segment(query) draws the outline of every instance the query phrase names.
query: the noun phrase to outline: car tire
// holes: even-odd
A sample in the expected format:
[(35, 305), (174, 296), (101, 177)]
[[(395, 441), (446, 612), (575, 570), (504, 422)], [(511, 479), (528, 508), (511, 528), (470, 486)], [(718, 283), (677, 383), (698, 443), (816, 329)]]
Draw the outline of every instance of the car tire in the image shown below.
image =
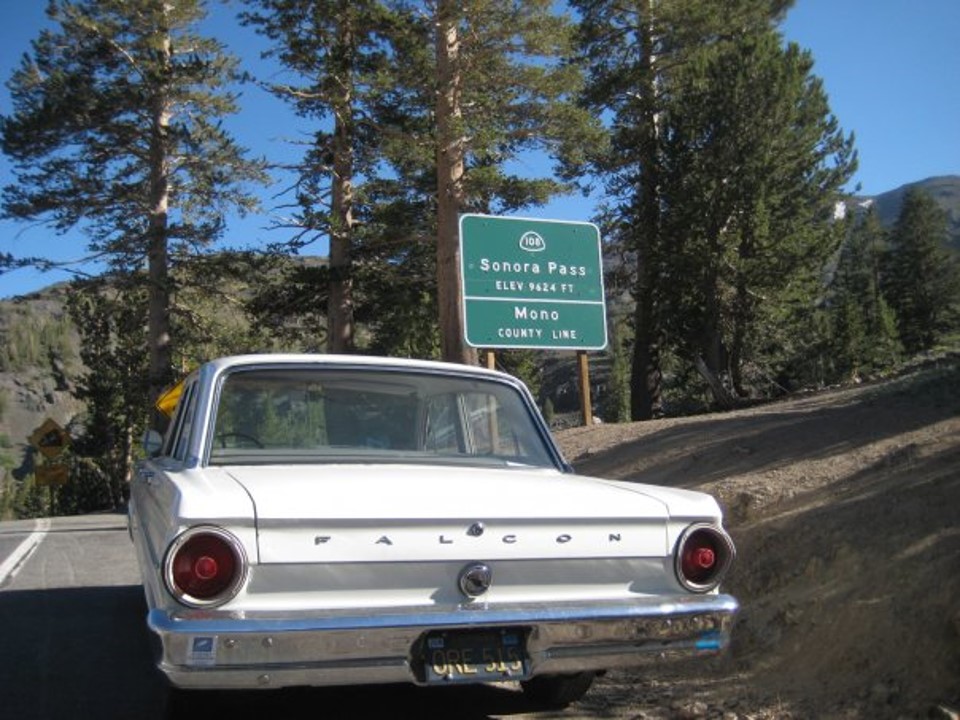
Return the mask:
[(567, 675), (548, 675), (535, 677), (529, 680), (521, 682), (521, 686), (526, 697), (535, 705), (550, 709), (562, 709), (579, 700), (588, 692), (596, 675), (592, 671)]

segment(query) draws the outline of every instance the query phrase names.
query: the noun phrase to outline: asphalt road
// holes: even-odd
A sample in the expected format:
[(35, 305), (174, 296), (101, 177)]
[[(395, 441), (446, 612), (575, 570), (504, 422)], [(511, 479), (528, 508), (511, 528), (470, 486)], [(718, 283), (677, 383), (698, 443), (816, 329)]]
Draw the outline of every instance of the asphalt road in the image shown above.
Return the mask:
[(255, 718), (262, 720), (313, 718), (361, 720), (373, 718), (395, 720), (519, 718), (583, 717), (573, 709), (560, 713), (535, 712), (516, 689), (495, 686), (427, 689), (405, 686), (299, 689), (277, 691), (180, 694), (168, 705), (166, 684), (154, 666), (151, 640), (145, 626), (146, 608), (124, 515), (100, 515), (0, 523), (0, 718), (7, 720), (152, 720), (156, 718)]
[(152, 668), (149, 642), (144, 624), (145, 607), (123, 515), (88, 516), (0, 524), (0, 718), (155, 718), (162, 705), (163, 683)]

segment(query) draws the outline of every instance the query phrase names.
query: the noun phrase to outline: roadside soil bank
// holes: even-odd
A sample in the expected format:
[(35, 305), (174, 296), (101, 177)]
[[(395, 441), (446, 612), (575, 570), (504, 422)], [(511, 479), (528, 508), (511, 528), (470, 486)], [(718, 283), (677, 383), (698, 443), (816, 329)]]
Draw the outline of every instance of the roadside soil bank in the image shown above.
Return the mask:
[(564, 717), (629, 717), (635, 720), (665, 720), (669, 718), (950, 718), (960, 705), (960, 364), (955, 357), (887, 382), (826, 391), (724, 414), (616, 425), (599, 425), (560, 431), (555, 435), (566, 456), (582, 474), (707, 491), (719, 499), (739, 554), (734, 568), (723, 589), (737, 597), (742, 606), (730, 652), (716, 660), (609, 674)]

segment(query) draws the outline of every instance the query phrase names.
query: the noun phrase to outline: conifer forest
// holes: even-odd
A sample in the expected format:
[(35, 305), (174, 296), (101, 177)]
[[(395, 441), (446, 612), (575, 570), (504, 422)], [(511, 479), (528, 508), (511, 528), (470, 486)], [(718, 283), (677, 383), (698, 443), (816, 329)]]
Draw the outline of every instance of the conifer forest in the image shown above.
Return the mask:
[[(213, 356), (250, 351), (361, 353), (478, 363), (477, 350), (465, 345), (459, 283), (458, 217), (466, 213), (535, 217), (545, 203), (562, 196), (599, 198), (593, 218), (602, 234), (609, 344), (595, 359), (597, 415), (609, 423), (735, 407), (806, 389), (882, 377), (918, 355), (957, 345), (960, 313), (960, 265), (948, 242), (948, 215), (922, 190), (909, 191), (892, 226), (851, 200), (849, 184), (858, 166), (855, 136), (835, 117), (809, 51), (785, 41), (778, 28), (793, 0), (567, 0), (246, 0), (230, 3), (237, 24), (251, 28), (269, 48), (261, 60), (232, 57), (221, 40), (201, 32), (209, 4), (201, 0), (50, 0), (49, 22), (7, 81), (13, 104), (0, 119), (0, 143), (17, 180), (1, 189), (0, 215), (84, 238), (76, 253), (98, 258), (105, 271), (94, 277), (78, 274), (66, 293), (69, 317), (79, 335), (84, 429), (71, 451), (90, 460), (82, 472), (111, 479), (92, 504), (118, 503), (153, 403), (184, 371)], [(267, 90), (302, 121), (294, 160), (253, 156), (230, 133), (224, 120), (243, 112), (242, 93), (251, 84)], [(552, 416), (555, 400), (540, 390), (551, 383), (543, 351), (497, 351), (498, 366), (526, 380)], [(271, 217), (270, 246), (253, 248), (226, 233), (226, 218), (238, 214)], [(31, 257), (0, 254), (0, 272), (48, 263), (40, 246)], [(0, 362), (12, 368), (38, 339), (4, 342)], [(278, 195), (262, 192), (280, 171), (291, 180)]]

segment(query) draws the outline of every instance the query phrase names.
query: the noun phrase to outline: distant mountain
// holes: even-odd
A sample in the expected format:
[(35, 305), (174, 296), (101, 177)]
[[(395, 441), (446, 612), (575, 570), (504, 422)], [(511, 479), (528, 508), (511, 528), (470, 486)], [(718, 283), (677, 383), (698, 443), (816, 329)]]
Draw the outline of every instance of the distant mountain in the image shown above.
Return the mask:
[(878, 195), (855, 198), (854, 204), (862, 207), (871, 204), (875, 206), (881, 223), (886, 226), (893, 226), (899, 215), (904, 197), (909, 189), (917, 187), (927, 193), (947, 212), (949, 239), (948, 243), (953, 250), (960, 252), (960, 175), (935, 177), (904, 185), (893, 190)]
[(0, 300), (0, 485), (11, 472), (30, 470), (33, 456), (24, 453), (30, 434), (46, 420), (50, 419), (65, 427), (83, 411), (83, 403), (74, 396), (75, 384), (83, 370), (79, 355), (79, 335), (65, 310), (67, 286), (61, 283), (38, 292), (8, 300)]

